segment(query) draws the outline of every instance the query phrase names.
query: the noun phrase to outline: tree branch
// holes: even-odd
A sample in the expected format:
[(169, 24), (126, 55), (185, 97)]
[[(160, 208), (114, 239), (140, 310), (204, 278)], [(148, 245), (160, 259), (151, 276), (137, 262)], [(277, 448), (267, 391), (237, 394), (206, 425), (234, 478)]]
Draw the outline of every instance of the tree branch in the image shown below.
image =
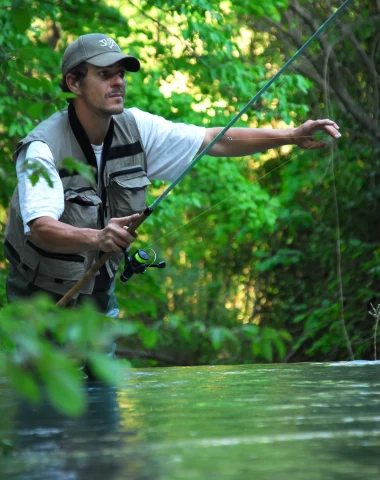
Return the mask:
[(182, 364), (177, 360), (164, 354), (152, 351), (147, 351), (130, 349), (126, 348), (117, 348), (116, 353), (117, 356), (128, 359), (133, 358), (140, 358), (156, 360), (162, 362), (173, 365), (177, 365), (178, 366)]
[[(354, 100), (347, 89), (346, 85), (342, 80), (342, 67), (338, 61), (331, 44), (323, 36), (319, 38), (319, 42), (324, 53), (328, 58), (330, 70), (330, 85), (340, 105), (344, 106), (344, 109), (351, 114), (355, 121), (363, 125), (376, 139), (380, 139), (380, 132), (372, 117), (366, 113), (359, 103)], [(283, 26), (267, 18), (264, 21), (276, 31), (271, 33), (276, 36), (289, 47), (289, 45), (299, 49), (302, 45), (302, 41), (294, 32), (285, 30)], [(320, 73), (320, 67), (315, 58), (306, 58), (309, 68), (301, 65), (297, 68), (320, 87), (324, 89), (324, 80)], [(312, 15), (295, 0), (291, 0), (289, 8), (309, 26), (313, 31), (317, 31), (319, 26)], [(368, 61), (371, 65), (369, 71), (373, 74), (375, 68), (373, 63), (368, 57)], [(345, 35), (349, 36), (350, 30), (347, 30)], [(341, 37), (336, 40), (341, 40)]]

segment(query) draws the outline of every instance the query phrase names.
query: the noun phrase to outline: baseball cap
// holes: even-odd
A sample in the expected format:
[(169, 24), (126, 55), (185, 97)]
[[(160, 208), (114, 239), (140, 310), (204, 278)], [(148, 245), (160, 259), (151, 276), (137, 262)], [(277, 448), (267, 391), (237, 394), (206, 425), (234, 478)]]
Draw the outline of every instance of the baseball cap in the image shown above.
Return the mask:
[(62, 61), (62, 73), (64, 76), (73, 68), (83, 62), (87, 62), (95, 66), (104, 67), (108, 66), (123, 60), (123, 64), (127, 71), (136, 72), (140, 69), (140, 63), (138, 59), (132, 56), (123, 54), (120, 48), (114, 40), (103, 34), (95, 33), (81, 36), (67, 47), (64, 53)]

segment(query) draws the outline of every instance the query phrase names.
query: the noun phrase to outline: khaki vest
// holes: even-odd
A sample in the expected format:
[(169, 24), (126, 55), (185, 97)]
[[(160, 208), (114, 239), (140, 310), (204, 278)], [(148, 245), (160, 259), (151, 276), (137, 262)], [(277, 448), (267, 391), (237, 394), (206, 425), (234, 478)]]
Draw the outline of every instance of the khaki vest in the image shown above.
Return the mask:
[[(14, 158), (33, 141), (41, 141), (47, 144), (51, 151), (63, 185), (65, 200), (64, 212), (59, 220), (75, 227), (101, 229), (108, 223), (110, 218), (127, 216), (144, 210), (146, 202), (146, 187), (150, 183), (147, 177), (147, 159), (134, 117), (127, 109), (120, 115), (114, 115), (103, 146), (101, 180), (99, 186), (96, 158), (90, 143), (77, 117), (73, 105), (66, 110), (60, 111), (41, 123), (18, 144)], [(45, 290), (64, 295), (85, 273), (99, 256), (99, 252), (83, 252), (75, 254), (63, 254), (50, 251), (33, 244), (30, 237), (25, 235), (19, 204), (18, 188), (16, 187), (11, 203), (8, 221), (5, 231), (5, 240), (12, 254), (12, 261), (29, 282)], [(72, 157), (77, 161), (92, 165), (96, 170), (93, 184), (76, 172), (68, 172), (61, 164), (66, 157)], [(123, 254), (114, 254), (106, 266), (109, 277), (113, 277), (123, 258)], [(91, 294), (93, 290), (95, 279), (91, 279), (79, 293)]]

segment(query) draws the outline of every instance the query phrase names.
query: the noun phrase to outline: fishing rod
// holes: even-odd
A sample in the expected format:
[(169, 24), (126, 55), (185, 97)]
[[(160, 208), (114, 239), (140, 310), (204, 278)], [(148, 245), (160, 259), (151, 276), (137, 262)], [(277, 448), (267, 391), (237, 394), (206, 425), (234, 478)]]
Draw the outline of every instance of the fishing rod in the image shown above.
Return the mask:
[[(156, 208), (179, 183), (210, 150), (242, 116), (269, 88), (284, 72), (304, 51), (335, 19), (354, 0), (345, 0), (343, 4), (334, 12), (304, 44), (278, 71), (259, 91), (232, 119), (213, 139), (189, 164), (155, 201), (142, 212), (139, 217), (128, 226), (128, 233), (134, 234), (137, 229), (153, 212)], [(134, 273), (144, 273), (147, 268), (153, 266), (160, 268), (164, 268), (164, 263), (154, 264), (147, 264), (149, 257), (144, 250), (140, 250), (131, 256), (125, 253), (126, 263), (126, 268), (123, 273), (121, 279), (127, 281)], [(115, 252), (107, 252), (102, 255), (91, 267), (85, 274), (59, 301), (57, 305), (61, 307), (66, 306), (73, 297), (97, 272), (112, 256)]]

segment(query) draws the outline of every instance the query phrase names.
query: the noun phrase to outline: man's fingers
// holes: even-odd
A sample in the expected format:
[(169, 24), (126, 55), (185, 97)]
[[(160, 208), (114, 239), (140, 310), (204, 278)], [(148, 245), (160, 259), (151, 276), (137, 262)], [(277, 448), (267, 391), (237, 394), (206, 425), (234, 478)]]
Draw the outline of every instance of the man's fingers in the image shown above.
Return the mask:
[(335, 127), (333, 128), (339, 129), (338, 123), (337, 125), (334, 121), (333, 121), (329, 119), (321, 119), (314, 121), (320, 126), (329, 125)]
[(340, 138), (341, 136), (341, 135), (334, 126), (325, 126), (324, 129), (331, 137), (336, 138)]
[(335, 122), (328, 119), (323, 119), (321, 120), (316, 120), (315, 123), (313, 130), (314, 132), (318, 130), (322, 130), (329, 134), (329, 135), (334, 138), (338, 138), (342, 136), (341, 135), (338, 130), (339, 130), (339, 127)]
[(133, 235), (133, 233), (129, 232), (127, 228), (128, 227), (123, 227), (123, 230), (117, 232), (118, 238), (124, 243), (133, 243), (134, 239), (138, 235)]
[(140, 214), (134, 214), (134, 215), (123, 217), (117, 219), (123, 226), (127, 226), (131, 223), (136, 220), (140, 217)]
[(314, 134), (318, 131), (323, 131), (325, 132), (333, 138), (340, 138), (341, 136), (340, 132), (338, 130), (339, 126), (336, 123), (329, 120), (316, 120), (312, 124), (308, 125), (309, 128), (308, 132), (311, 137)]
[(134, 221), (139, 218), (139, 214), (129, 216), (120, 218), (112, 218), (107, 226), (101, 231), (99, 239), (99, 249), (108, 252), (120, 252), (124, 249), (130, 246), (138, 235), (137, 232), (130, 232), (127, 227)]

